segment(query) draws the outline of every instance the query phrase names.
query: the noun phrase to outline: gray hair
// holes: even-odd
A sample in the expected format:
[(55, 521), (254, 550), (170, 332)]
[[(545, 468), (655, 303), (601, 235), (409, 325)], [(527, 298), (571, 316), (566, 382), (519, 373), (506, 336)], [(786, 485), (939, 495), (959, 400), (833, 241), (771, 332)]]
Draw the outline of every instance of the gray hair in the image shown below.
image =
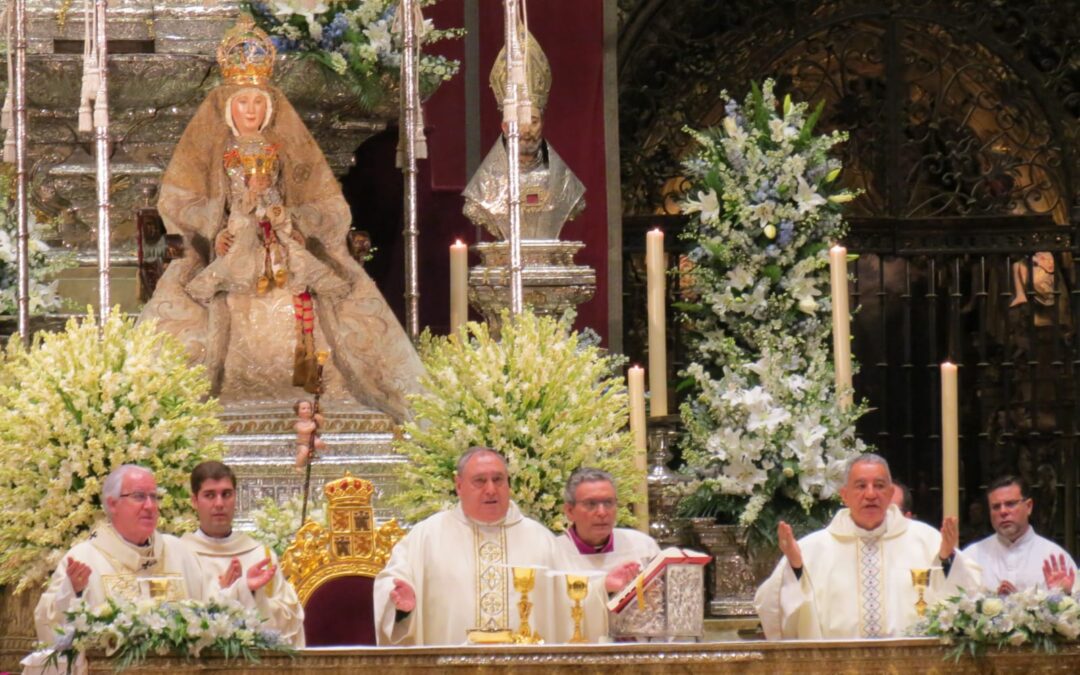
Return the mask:
[(845, 484), (850, 480), (851, 473), (855, 466), (861, 464), (871, 464), (883, 466), (890, 483), (892, 482), (891, 472), (887, 460), (878, 454), (872, 453), (864, 453), (854, 457), (848, 461), (845, 473)]
[(471, 458), (476, 455), (484, 452), (496, 455), (502, 462), (505, 468), (508, 465), (505, 457), (497, 451), (491, 448), (483, 446), (472, 446), (465, 451), (458, 459), (455, 474), (461, 476), (466, 465)]
[(125, 464), (112, 470), (106, 477), (102, 483), (101, 494), (101, 501), (103, 506), (110, 521), (113, 515), (108, 505), (108, 498), (119, 499), (121, 493), (123, 480), (127, 475), (137, 472), (141, 472), (150, 475), (153, 479), (154, 473), (149, 469), (140, 465), (132, 464)]
[(576, 490), (584, 483), (604, 481), (610, 483), (614, 489), (617, 486), (615, 480), (610, 473), (600, 469), (591, 467), (583, 467), (574, 471), (568, 480), (564, 490), (564, 500), (566, 504), (573, 506), (576, 502)]

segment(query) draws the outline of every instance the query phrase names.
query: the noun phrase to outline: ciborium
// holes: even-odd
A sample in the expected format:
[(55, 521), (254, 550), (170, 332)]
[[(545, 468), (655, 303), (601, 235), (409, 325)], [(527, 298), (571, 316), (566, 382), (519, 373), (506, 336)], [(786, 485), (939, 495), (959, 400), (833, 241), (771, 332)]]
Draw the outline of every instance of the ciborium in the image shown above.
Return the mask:
[(532, 605), (529, 596), (535, 585), (536, 569), (532, 567), (519, 567), (512, 567), (514, 587), (520, 596), (518, 604), (519, 618), (519, 630), (514, 634), (513, 641), (517, 644), (538, 644), (543, 641), (541, 636), (532, 630), (529, 621)]
[(571, 617), (574, 623), (573, 635), (568, 642), (573, 643), (583, 643), (588, 642), (582, 631), (584, 615), (584, 609), (581, 602), (587, 597), (589, 588), (588, 577), (583, 575), (567, 574), (566, 579), (567, 592), (568, 596), (574, 603), (571, 609)]
[(929, 584), (930, 569), (911, 569), (910, 572), (913, 586), (917, 589), (918, 598), (915, 604), (916, 612), (920, 618), (925, 616), (927, 607), (927, 603), (924, 598), (925, 591)]

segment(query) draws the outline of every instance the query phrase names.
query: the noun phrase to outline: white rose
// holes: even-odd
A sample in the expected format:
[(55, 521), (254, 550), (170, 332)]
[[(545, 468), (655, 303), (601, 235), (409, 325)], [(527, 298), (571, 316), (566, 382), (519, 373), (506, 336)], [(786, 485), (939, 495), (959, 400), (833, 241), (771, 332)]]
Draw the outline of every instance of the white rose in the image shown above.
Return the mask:
[(997, 598), (989, 598), (983, 601), (981, 610), (984, 615), (991, 617), (997, 616), (1002, 611), (1004, 606), (1002, 601)]

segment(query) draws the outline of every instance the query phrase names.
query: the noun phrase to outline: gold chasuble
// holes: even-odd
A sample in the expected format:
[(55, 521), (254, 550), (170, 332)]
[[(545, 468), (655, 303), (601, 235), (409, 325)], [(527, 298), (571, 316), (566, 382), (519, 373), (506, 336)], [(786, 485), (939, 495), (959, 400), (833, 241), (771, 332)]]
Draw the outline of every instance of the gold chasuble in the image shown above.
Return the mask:
[[(190, 598), (200, 600), (206, 599), (201, 571), (194, 556), (185, 549), (177, 538), (156, 531), (146, 546), (135, 546), (118, 535), (111, 525), (106, 523), (96, 527), (87, 541), (75, 545), (59, 562), (35, 610), (35, 623), (39, 640), (51, 644), (56, 636), (56, 628), (63, 623), (65, 612), (80, 599), (93, 608), (110, 598), (132, 600), (147, 598), (170, 600)], [(70, 557), (89, 566), (92, 570), (86, 589), (77, 597), (66, 574), (67, 561)]]
[[(481, 523), (467, 518), (459, 505), (430, 517), (419, 523), (395, 546), (387, 565), (375, 580), (374, 601), (377, 640), (381, 645), (452, 645), (466, 643), (466, 632), (473, 629), (519, 629), (517, 605), (520, 595), (514, 590), (511, 565), (557, 567), (557, 556), (553, 535), (541, 524), (523, 516), (517, 506), (511, 502), (506, 517), (495, 523)], [(569, 613), (564, 617), (554, 598), (555, 580), (538, 569), (534, 589), (530, 595), (533, 606), (529, 620), (531, 627), (549, 642), (554, 639), (556, 621), (569, 622)], [(399, 617), (390, 596), (394, 579), (404, 580), (415, 589), (417, 605), (407, 616)]]
[(941, 541), (940, 532), (924, 523), (908, 519), (894, 506), (889, 506), (884, 523), (874, 530), (865, 530), (855, 525), (847, 508), (839, 511), (826, 529), (815, 532), (799, 540), (803, 561), (802, 575), (797, 578), (786, 558), (782, 558), (772, 574), (757, 591), (754, 602), (768, 639), (846, 639), (902, 636), (918, 619), (916, 610), (917, 592), (911, 582), (911, 569), (932, 569), (926, 599), (930, 604), (961, 589), (979, 589), (980, 567), (958, 550), (946, 576), (938, 557)]
[[(203, 582), (206, 588), (220, 588), (219, 578), (227, 569), (234, 558), (239, 560), (242, 568), (241, 577), (227, 589), (218, 591), (224, 597), (236, 600), (245, 607), (254, 608), (262, 619), (267, 620), (267, 627), (279, 632), (285, 641), (298, 648), (304, 647), (304, 612), (294, 588), (283, 575), (277, 556), (250, 536), (235, 532), (228, 537), (218, 538), (211, 537), (199, 530), (182, 536), (181, 543), (196, 556), (203, 573)], [(246, 581), (247, 571), (267, 557), (268, 553), (277, 569), (272, 581), (252, 594)]]

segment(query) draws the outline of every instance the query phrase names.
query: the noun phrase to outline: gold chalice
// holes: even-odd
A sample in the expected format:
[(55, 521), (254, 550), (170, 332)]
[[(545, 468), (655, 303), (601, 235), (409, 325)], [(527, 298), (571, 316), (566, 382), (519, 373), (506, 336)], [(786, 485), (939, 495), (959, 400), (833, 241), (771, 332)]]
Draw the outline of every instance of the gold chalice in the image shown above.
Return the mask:
[(924, 598), (925, 591), (929, 584), (930, 573), (931, 569), (910, 569), (913, 586), (917, 589), (918, 597), (915, 606), (917, 613), (920, 618), (925, 616), (927, 607), (927, 603)]
[(584, 614), (582, 602), (588, 595), (588, 577), (583, 575), (567, 574), (566, 578), (567, 594), (574, 604), (571, 610), (571, 616), (574, 623), (573, 635), (570, 639), (569, 643), (583, 643), (587, 642), (582, 629)]
[(529, 594), (535, 586), (536, 569), (532, 567), (520, 567), (514, 566), (512, 570), (515, 590), (521, 595), (518, 603), (519, 617), (519, 628), (514, 637), (514, 642), (520, 644), (537, 644), (543, 641), (541, 636), (532, 630), (529, 621), (532, 604), (529, 599)]

